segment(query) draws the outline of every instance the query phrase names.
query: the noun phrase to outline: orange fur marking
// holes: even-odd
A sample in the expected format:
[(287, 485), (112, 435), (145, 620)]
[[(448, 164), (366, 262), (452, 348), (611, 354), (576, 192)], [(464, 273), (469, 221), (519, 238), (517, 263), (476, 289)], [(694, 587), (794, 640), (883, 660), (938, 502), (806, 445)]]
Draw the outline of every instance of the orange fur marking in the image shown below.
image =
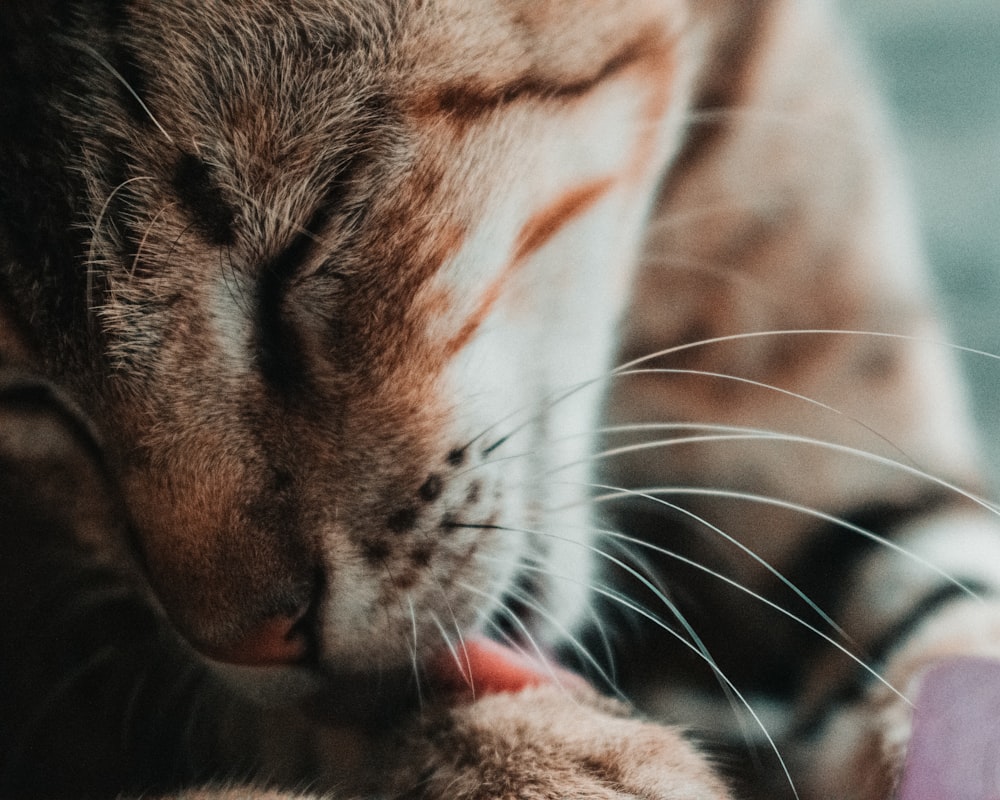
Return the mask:
[(482, 324), (494, 307), (507, 283), (530, 256), (542, 247), (564, 227), (589, 209), (615, 185), (617, 178), (605, 177), (590, 181), (568, 191), (553, 203), (532, 216), (521, 229), (512, 259), (484, 292), (475, 311), (471, 314), (458, 332), (446, 345), (446, 355), (452, 357), (465, 346)]
[(573, 98), (587, 94), (610, 77), (632, 69), (641, 70), (641, 78), (655, 87), (643, 110), (645, 133), (641, 133), (635, 152), (628, 164), (624, 176), (608, 176), (591, 180), (568, 191), (553, 203), (532, 216), (522, 228), (518, 237), (513, 258), (484, 292), (476, 309), (446, 346), (446, 356), (451, 357), (464, 347), (480, 327), (499, 299), (506, 284), (532, 254), (541, 248), (567, 224), (587, 211), (622, 178), (633, 182), (646, 170), (656, 151), (656, 122), (666, 114), (673, 95), (673, 79), (676, 72), (676, 54), (673, 47), (654, 36), (643, 35), (605, 65), (594, 77), (544, 92), (532, 81), (516, 82), (492, 97), (467, 90), (462, 94), (452, 93), (450, 104), (441, 103), (435, 111), (449, 110), (452, 116), (461, 109), (465, 116), (526, 95), (547, 98), (568, 97)]

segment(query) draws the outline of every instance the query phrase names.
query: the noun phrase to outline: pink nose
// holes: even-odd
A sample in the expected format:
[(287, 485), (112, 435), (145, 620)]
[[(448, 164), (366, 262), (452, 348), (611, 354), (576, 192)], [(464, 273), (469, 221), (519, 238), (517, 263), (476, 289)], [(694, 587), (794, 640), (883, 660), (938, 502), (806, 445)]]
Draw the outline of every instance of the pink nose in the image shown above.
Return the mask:
[(296, 663), (304, 659), (308, 651), (308, 641), (299, 624), (302, 618), (300, 614), (295, 616), (280, 616), (269, 618), (258, 625), (238, 640), (223, 646), (210, 646), (205, 649), (208, 655), (218, 660), (239, 665), (262, 666), (288, 665)]

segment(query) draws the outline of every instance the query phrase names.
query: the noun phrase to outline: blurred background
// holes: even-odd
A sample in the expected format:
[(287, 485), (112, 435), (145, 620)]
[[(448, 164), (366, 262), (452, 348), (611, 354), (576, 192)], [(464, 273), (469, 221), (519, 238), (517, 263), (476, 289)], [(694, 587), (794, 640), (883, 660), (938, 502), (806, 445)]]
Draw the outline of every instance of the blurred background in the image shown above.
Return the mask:
[[(919, 211), (926, 247), (937, 278), (954, 342), (1000, 355), (1000, 0), (840, 0), (844, 15), (887, 96)], [(1000, 496), (1000, 361), (968, 355), (961, 360), (970, 378), (973, 408), (986, 436), (986, 456), (992, 469), (994, 497)]]

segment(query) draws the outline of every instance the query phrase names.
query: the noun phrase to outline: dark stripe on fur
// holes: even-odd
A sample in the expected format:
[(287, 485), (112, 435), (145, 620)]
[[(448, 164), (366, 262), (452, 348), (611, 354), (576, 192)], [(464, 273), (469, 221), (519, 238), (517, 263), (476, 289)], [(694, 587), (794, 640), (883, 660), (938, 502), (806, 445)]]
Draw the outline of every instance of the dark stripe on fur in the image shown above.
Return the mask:
[[(349, 228), (357, 223), (364, 210), (353, 201), (352, 194), (357, 177), (371, 159), (366, 142), (356, 142), (355, 153), (344, 159), (327, 186), (321, 201), (306, 224), (298, 230), (285, 250), (263, 267), (260, 279), (257, 311), (258, 333), (258, 362), (262, 375), (269, 386), (284, 395), (302, 394), (308, 385), (309, 378), (297, 333), (284, 307), (285, 299), (299, 273), (323, 246), (323, 238), (332, 220), (337, 216), (339, 224)], [(344, 276), (333, 266), (323, 265), (323, 276), (329, 280), (341, 280)], [(330, 329), (337, 330), (338, 320), (330, 319)], [(337, 254), (325, 254), (328, 260), (335, 258)]]
[(477, 86), (469, 82), (446, 87), (437, 93), (429, 108), (421, 108), (421, 112), (442, 113), (455, 120), (465, 122), (476, 119), (501, 107), (526, 98), (545, 101), (556, 100), (570, 100), (586, 95), (602, 83), (643, 58), (656, 49), (658, 42), (650, 41), (648, 37), (641, 37), (624, 48), (589, 77), (569, 82), (559, 82), (540, 74), (527, 74), (500, 86)]
[[(770, 0), (744, 0), (738, 7), (734, 4), (731, 11), (732, 19), (718, 38), (703, 71), (703, 81), (691, 112), (727, 110), (738, 107), (752, 88), (754, 58), (768, 51), (761, 41), (772, 18), (768, 7), (776, 5)], [(724, 115), (719, 119), (711, 118), (689, 126), (684, 146), (670, 171), (671, 178), (664, 190), (668, 195), (671, 186), (683, 179), (685, 173), (706, 158), (712, 158), (721, 138), (739, 127), (732, 115)]]
[[(916, 603), (909, 613), (895, 623), (860, 656), (864, 662), (877, 671), (882, 668), (893, 651), (915, 632), (918, 627), (940, 609), (954, 601), (967, 598), (970, 591), (978, 596), (986, 596), (994, 593), (988, 586), (970, 581), (961, 587), (951, 583), (942, 585)], [(829, 693), (816, 706), (817, 710), (811, 712), (794, 726), (791, 736), (794, 740), (808, 739), (816, 736), (830, 719), (843, 711), (844, 707), (859, 704), (875, 681), (874, 675), (866, 671), (858, 670), (852, 674), (852, 678)]]
[(308, 381), (307, 370), (297, 332), (289, 320), (284, 305), (290, 286), (296, 275), (317, 247), (316, 232), (322, 230), (329, 218), (329, 211), (325, 206), (316, 211), (303, 229), (296, 233), (288, 247), (263, 268), (259, 282), (258, 315), (258, 364), (262, 375), (270, 387), (285, 395), (301, 393)]
[(213, 167), (194, 154), (185, 153), (177, 160), (172, 180), (172, 185), (180, 200), (191, 215), (194, 228), (211, 244), (218, 246), (231, 246), (235, 240), (233, 225), (236, 215), (236, 210), (227, 199), (215, 178)]
[[(811, 536), (791, 568), (786, 571), (786, 576), (820, 607), (836, 616), (836, 611), (841, 605), (844, 597), (853, 591), (852, 576), (860, 564), (872, 553), (880, 550), (885, 546), (873, 539), (859, 534), (842, 525), (830, 524), (819, 529)], [(858, 509), (841, 516), (845, 523), (891, 540), (894, 531), (925, 516), (958, 504), (954, 494), (944, 489), (927, 492), (907, 503), (880, 503)]]

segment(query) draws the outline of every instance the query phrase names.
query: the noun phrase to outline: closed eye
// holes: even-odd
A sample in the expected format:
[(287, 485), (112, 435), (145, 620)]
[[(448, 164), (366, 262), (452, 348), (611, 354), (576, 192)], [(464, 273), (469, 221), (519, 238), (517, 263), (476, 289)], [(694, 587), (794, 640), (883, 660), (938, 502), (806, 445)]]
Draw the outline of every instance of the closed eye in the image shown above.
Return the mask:
[(592, 74), (573, 80), (560, 80), (538, 74), (525, 74), (507, 83), (492, 87), (478, 86), (471, 81), (458, 85), (447, 86), (439, 91), (434, 101), (435, 110), (446, 115), (463, 119), (470, 119), (490, 112), (501, 106), (525, 99), (547, 100), (572, 99), (586, 95), (615, 75), (648, 55), (653, 45), (644, 37), (629, 43)]
[(192, 218), (194, 228), (212, 245), (227, 246), (233, 244), (235, 238), (234, 225), (236, 218), (236, 210), (226, 197), (216, 178), (215, 168), (194, 154), (186, 153), (180, 156), (174, 168), (172, 185), (179, 199)]
[[(286, 300), (293, 283), (309, 271), (310, 264), (316, 260), (317, 250), (323, 247), (332, 218), (349, 205), (352, 185), (358, 172), (371, 156), (360, 146), (354, 155), (344, 160), (329, 183), (327, 190), (306, 224), (298, 229), (291, 241), (282, 252), (265, 264), (260, 273), (257, 309), (257, 358), (262, 377), (274, 390), (286, 394), (302, 391), (310, 380), (298, 333), (287, 312)], [(335, 270), (323, 267), (322, 274), (326, 279), (335, 280), (345, 277)]]
[(258, 363), (263, 378), (271, 387), (284, 394), (296, 391), (308, 378), (297, 332), (285, 312), (285, 301), (292, 283), (313, 254), (319, 243), (316, 232), (324, 230), (330, 216), (329, 207), (323, 206), (315, 211), (307, 224), (297, 232), (289, 245), (282, 252), (263, 267), (259, 282), (257, 309), (257, 335)]

